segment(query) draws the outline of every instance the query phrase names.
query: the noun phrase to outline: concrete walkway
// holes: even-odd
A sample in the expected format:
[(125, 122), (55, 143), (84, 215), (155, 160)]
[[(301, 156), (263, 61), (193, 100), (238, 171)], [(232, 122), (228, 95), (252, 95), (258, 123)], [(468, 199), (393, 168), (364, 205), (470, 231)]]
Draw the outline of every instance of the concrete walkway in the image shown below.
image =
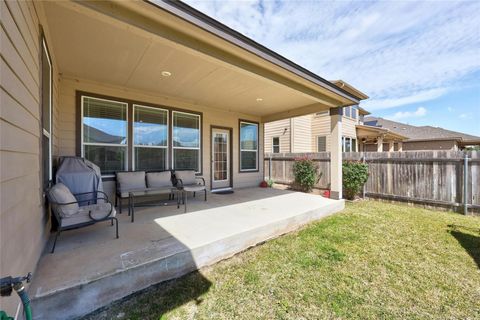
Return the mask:
[(251, 188), (238, 190), (228, 195), (210, 195), (207, 202), (202, 201), (203, 197), (189, 200), (189, 212), (183, 214), (183, 208), (178, 209), (174, 206), (161, 206), (136, 209), (135, 223), (131, 223), (126, 213), (119, 215), (120, 239), (114, 238), (114, 229), (107, 222), (90, 227), (66, 232), (59, 237), (55, 254), (45, 253), (40, 261), (30, 288), (35, 319), (71, 319), (84, 315), (123, 297), (157, 283), (174, 278), (224, 259), (259, 243), (296, 229), (305, 224), (343, 209), (345, 202), (326, 199), (315, 195), (272, 189)]

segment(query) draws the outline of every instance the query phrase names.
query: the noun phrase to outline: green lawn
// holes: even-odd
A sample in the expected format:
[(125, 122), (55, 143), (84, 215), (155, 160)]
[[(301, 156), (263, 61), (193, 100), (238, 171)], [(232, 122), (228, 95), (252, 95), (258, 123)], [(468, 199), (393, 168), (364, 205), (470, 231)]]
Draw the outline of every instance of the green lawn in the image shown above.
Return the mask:
[(371, 201), (349, 203), (343, 212), (312, 224), (299, 231), (268, 242), (211, 267), (170, 282), (156, 286), (113, 305), (106, 310), (91, 316), (91, 319), (321, 319), (329, 318), (344, 319), (480, 319), (480, 218)]

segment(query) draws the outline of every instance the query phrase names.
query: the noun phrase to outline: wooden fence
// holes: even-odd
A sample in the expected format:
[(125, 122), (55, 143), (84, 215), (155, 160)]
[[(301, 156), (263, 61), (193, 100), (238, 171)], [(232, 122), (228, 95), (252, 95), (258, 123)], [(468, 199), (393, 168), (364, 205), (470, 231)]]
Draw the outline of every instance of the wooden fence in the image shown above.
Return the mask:
[[(418, 203), (433, 206), (451, 207), (459, 209), (464, 207), (465, 200), (469, 208), (480, 209), (480, 151), (471, 151), (467, 152), (457, 151), (408, 151), (406, 152), (371, 152), (343, 153), (343, 161), (365, 161), (368, 165), (369, 177), (364, 189), (364, 195), (370, 197)], [(328, 190), (330, 182), (330, 155), (327, 151), (321, 153), (265, 154), (265, 175), (278, 183), (290, 184), (294, 181), (293, 168), (294, 159), (308, 157), (317, 163), (320, 180), (315, 187)], [(467, 183), (464, 187), (464, 177), (465, 171), (464, 158), (466, 154), (468, 157), (467, 172)]]

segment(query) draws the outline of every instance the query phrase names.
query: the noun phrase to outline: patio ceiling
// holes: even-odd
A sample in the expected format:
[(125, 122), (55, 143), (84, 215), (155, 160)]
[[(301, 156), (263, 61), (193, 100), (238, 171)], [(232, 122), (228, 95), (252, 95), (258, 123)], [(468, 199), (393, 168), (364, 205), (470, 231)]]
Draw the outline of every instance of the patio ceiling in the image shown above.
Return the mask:
[[(351, 98), (315, 85), (261, 59), (250, 56), (242, 50), (223, 40), (224, 49), (206, 43), (211, 34), (202, 34), (203, 31), (168, 13), (145, 3), (121, 3), (130, 6), (146, 15), (153, 10), (156, 18), (161, 19), (162, 25), (157, 21), (148, 20), (146, 16), (130, 17), (125, 12), (132, 14), (133, 8), (124, 8), (114, 3), (104, 8), (105, 2), (90, 2), (83, 4), (68, 2), (45, 2), (45, 11), (48, 22), (51, 41), (49, 45), (53, 53), (60, 72), (66, 76), (83, 79), (151, 92), (191, 103), (259, 116), (266, 122), (319, 111), (335, 106), (354, 104)], [(182, 34), (171, 26), (178, 27), (188, 33)], [(237, 58), (231, 54), (232, 50), (239, 50)], [(167, 77), (161, 76), (164, 71), (170, 72), (171, 76)], [(199, 38), (192, 39), (192, 34)], [(218, 37), (210, 40), (219, 41)], [(141, 11), (150, 8), (148, 12)]]

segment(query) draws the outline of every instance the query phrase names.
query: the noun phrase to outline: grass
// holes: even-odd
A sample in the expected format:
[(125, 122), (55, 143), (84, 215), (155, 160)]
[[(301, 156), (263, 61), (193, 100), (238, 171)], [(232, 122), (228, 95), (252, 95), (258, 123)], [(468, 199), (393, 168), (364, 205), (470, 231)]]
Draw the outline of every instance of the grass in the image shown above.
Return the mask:
[(213, 266), (164, 284), (157, 285), (113, 305), (99, 313), (92, 315), (91, 319), (282, 319), (399, 319), (480, 319), (480, 218), (372, 201), (349, 203), (343, 212), (309, 225), (300, 231), (270, 241)]

